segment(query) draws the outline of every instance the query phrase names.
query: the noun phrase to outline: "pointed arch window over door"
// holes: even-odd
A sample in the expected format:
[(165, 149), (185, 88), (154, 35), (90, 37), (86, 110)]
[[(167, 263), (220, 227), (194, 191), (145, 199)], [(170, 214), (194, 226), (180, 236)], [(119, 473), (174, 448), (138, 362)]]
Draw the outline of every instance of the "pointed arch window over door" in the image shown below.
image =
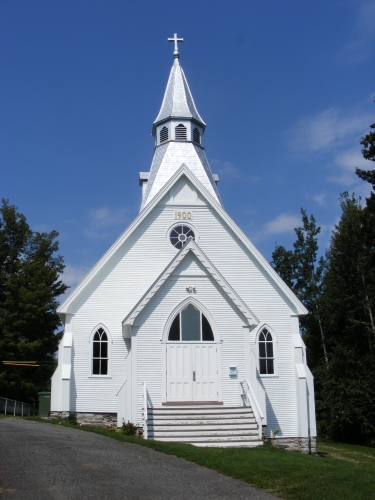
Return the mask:
[(271, 334), (267, 328), (263, 328), (260, 333), (258, 341), (259, 347), (259, 370), (261, 375), (274, 374), (274, 356), (273, 339)]
[(94, 335), (93, 340), (93, 348), (92, 371), (93, 375), (108, 375), (108, 336), (103, 328), (98, 328)]
[(214, 342), (214, 335), (210, 324), (205, 315), (191, 304), (189, 304), (186, 308), (179, 312), (174, 319), (170, 327), (168, 338), (169, 341), (196, 342)]
[(180, 124), (175, 127), (175, 140), (180, 141), (186, 141), (187, 139), (187, 131), (186, 127), (182, 124)]

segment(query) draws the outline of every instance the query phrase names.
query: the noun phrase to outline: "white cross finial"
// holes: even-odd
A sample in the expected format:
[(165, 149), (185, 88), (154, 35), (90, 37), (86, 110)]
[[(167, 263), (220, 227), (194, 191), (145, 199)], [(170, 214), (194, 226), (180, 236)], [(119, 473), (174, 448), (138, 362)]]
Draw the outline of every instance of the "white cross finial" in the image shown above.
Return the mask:
[(175, 58), (179, 58), (178, 43), (178, 42), (182, 42), (184, 41), (183, 38), (179, 38), (177, 37), (177, 33), (174, 33), (174, 37), (172, 38), (168, 38), (168, 42), (174, 42), (174, 52), (173, 54)]

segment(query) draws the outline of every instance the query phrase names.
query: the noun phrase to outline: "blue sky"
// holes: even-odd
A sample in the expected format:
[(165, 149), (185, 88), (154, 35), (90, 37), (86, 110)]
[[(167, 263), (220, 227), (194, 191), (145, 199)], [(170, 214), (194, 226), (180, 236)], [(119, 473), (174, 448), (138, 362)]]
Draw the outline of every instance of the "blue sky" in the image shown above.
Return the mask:
[(328, 245), (331, 229), (340, 216), (339, 194), (346, 190), (365, 197), (370, 187), (354, 175), (355, 167), (372, 168), (372, 164), (361, 158), (359, 141), (374, 121), (375, 0), (331, 0), (303, 2), (299, 0), (170, 1), (166, 0), (113, 1), (83, 0), (4, 0), (0, 3), (2, 88), (1, 94), (0, 195), (19, 207), (34, 231), (59, 231), (60, 252), (67, 266), (64, 278), (68, 284), (74, 286), (138, 214), (141, 198), (137, 172), (149, 170), (153, 153), (152, 123), (158, 113), (172, 63), (173, 45), (166, 42), (176, 31), (185, 41), (180, 46), (181, 61), (198, 109), (206, 124), (205, 147), (213, 172), (220, 175), (219, 189), (227, 212), (269, 260), (276, 243), (291, 247), (302, 207), (314, 215), (322, 228), (321, 250)]

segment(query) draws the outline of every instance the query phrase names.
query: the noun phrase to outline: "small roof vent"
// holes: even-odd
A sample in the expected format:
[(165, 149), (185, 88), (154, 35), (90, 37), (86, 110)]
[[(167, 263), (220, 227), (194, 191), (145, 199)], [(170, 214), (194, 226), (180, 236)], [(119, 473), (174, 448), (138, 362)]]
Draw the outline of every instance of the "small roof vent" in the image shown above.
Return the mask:
[(193, 130), (193, 141), (200, 145), (201, 142), (201, 138), (199, 130), (196, 126)]
[(164, 126), (161, 130), (160, 133), (160, 143), (164, 142), (168, 140), (168, 128)]

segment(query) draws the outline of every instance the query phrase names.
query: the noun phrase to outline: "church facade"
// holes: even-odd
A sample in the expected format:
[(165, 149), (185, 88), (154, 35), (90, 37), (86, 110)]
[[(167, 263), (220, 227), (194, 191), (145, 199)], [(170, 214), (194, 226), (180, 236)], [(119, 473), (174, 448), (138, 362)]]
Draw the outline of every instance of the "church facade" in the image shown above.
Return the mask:
[(308, 313), (303, 305), (224, 210), (217, 185), (219, 178), (212, 173), (204, 150), (203, 137), (206, 126), (198, 112), (179, 60), (176, 34), (174, 60), (160, 111), (153, 125), (155, 152), (149, 172), (141, 172), (142, 201), (140, 213), (136, 218), (57, 310), (66, 327), (59, 348), (58, 365), (52, 379), (51, 414), (73, 414), (80, 423), (95, 423), (120, 426), (128, 421), (143, 427), (145, 438), (185, 442), (203, 446), (254, 446), (263, 444), (264, 436), (273, 437), (276, 444), (304, 451), (314, 450), (316, 433), (313, 379), (306, 360), (306, 351), (299, 329), (299, 316)]

